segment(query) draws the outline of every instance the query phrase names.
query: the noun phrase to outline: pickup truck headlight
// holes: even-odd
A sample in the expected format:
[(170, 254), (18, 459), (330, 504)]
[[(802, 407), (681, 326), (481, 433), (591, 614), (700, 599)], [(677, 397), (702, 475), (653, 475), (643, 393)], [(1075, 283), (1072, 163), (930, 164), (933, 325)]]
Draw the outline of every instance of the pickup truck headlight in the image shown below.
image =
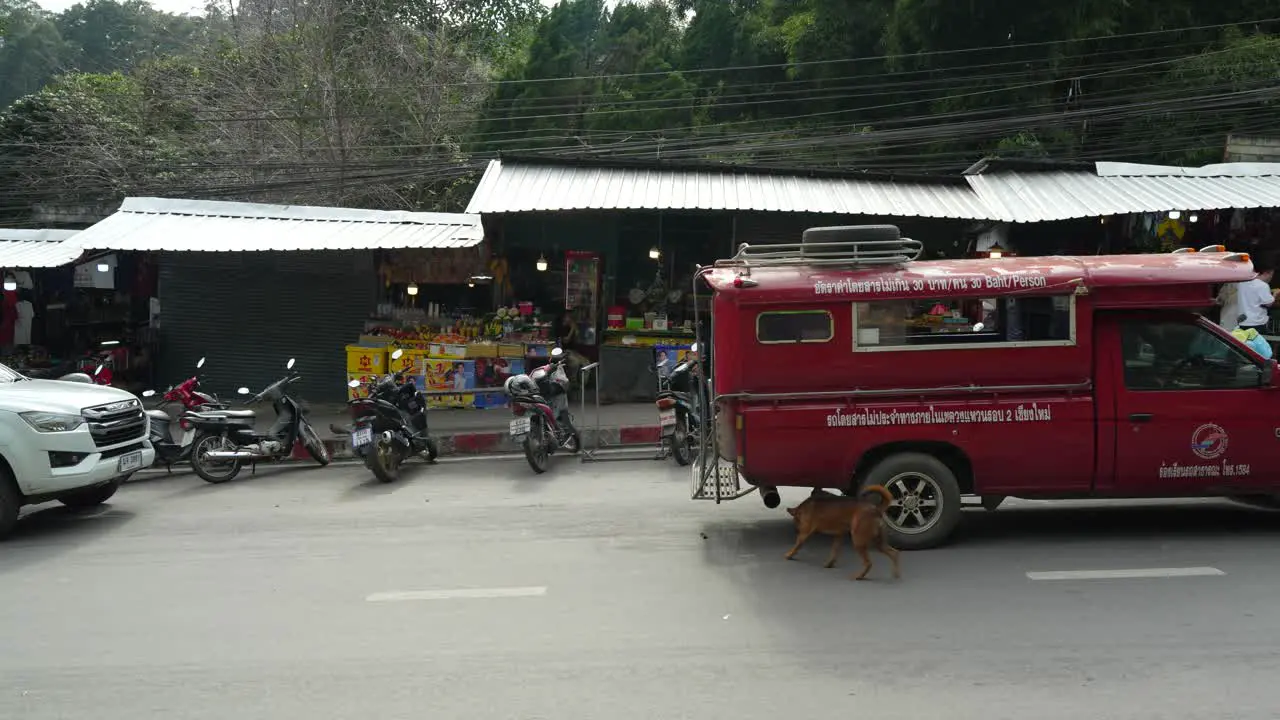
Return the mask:
[(19, 414), (22, 419), (38, 432), (66, 432), (73, 431), (84, 423), (84, 419), (77, 415), (41, 412), (25, 412)]

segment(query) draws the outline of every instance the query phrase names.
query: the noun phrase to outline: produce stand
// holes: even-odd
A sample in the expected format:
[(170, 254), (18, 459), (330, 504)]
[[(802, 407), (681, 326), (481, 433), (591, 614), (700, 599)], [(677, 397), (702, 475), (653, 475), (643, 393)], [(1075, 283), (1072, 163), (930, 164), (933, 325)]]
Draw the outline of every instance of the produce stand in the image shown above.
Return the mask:
[[(505, 381), (513, 375), (523, 373), (548, 357), (553, 343), (549, 340), (551, 325), (539, 319), (531, 306), (525, 304), (479, 317), (448, 318), (424, 316), (413, 322), (372, 324), (356, 343), (347, 347), (347, 375), (344, 382), (359, 380), (359, 388), (348, 387), (348, 399), (366, 394), (370, 379), (392, 372), (407, 371), (407, 376), (426, 393), (430, 408), (481, 409), (508, 408), (508, 399), (502, 391)], [(392, 362), (390, 355), (397, 348), (404, 350), (401, 357)]]

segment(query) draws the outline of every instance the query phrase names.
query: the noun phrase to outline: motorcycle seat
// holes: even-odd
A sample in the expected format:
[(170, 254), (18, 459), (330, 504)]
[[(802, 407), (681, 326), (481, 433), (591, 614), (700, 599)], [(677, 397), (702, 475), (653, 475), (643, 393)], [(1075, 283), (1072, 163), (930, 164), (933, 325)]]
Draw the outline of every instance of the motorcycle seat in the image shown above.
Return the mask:
[(193, 418), (211, 418), (220, 417), (242, 419), (256, 418), (256, 413), (252, 410), (211, 410), (213, 411), (201, 412), (193, 411), (187, 414)]

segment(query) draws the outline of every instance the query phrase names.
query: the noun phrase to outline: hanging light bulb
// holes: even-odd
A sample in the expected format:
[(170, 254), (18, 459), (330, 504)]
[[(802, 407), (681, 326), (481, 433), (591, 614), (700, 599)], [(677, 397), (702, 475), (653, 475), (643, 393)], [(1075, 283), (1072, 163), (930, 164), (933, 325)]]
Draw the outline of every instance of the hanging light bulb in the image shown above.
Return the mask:
[(105, 273), (110, 271), (110, 265), (106, 263), (98, 263), (96, 266), (97, 271), (100, 273)]
[(407, 294), (411, 296), (417, 296), (419, 292), (419, 289), (416, 283), (411, 282), (406, 289)]
[(1181, 216), (1181, 212), (1177, 210), (1172, 210), (1168, 214), (1169, 219), (1174, 220), (1178, 220)]
[(661, 253), (660, 248), (654, 247), (649, 250), (649, 255), (650, 259), (657, 260), (661, 258)]
[(548, 263), (544, 255), (540, 255), (536, 263), (536, 267), (537, 271), (541, 272), (545, 272), (548, 268)]
[(3, 286), (3, 291), (12, 292), (18, 290), (18, 284), (15, 277), (10, 275), (4, 277)]
[(1189, 222), (1194, 223), (1198, 222), (1198, 215), (1194, 213), (1189, 216)]

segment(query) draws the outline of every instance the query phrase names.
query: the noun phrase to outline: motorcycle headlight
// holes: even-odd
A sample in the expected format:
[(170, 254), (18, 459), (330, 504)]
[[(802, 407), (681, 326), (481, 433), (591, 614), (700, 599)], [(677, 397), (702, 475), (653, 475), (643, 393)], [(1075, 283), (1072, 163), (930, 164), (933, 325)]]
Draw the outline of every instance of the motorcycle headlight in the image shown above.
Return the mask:
[(38, 432), (67, 432), (75, 430), (83, 424), (84, 420), (81, 416), (65, 414), (40, 412), (25, 412), (19, 414), (25, 422)]

